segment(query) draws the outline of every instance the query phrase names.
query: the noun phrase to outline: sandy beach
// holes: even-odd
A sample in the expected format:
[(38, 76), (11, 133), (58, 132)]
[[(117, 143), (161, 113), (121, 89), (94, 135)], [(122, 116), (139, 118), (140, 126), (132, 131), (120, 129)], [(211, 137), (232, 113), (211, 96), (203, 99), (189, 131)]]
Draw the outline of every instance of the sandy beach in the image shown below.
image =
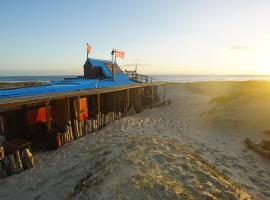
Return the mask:
[(264, 81), (248, 81), (244, 82), (212, 82), (167, 84), (166, 97), (172, 100), (172, 105), (146, 110), (133, 116), (127, 117), (110, 124), (93, 135), (89, 135), (65, 145), (61, 148), (54, 151), (41, 152), (37, 154), (37, 165), (33, 168), (22, 173), (0, 180), (0, 199), (252, 199), (268, 199), (270, 195), (270, 161), (247, 147), (244, 141), (247, 136), (254, 140), (270, 139), (270, 135), (261, 131), (270, 129), (270, 82)]

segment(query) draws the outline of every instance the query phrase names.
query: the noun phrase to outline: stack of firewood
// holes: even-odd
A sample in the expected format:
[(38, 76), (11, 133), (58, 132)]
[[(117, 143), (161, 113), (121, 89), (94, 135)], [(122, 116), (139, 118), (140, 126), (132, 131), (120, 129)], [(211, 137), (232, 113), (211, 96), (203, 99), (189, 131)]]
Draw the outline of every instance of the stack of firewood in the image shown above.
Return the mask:
[(0, 156), (1, 154), (0, 161), (0, 176), (4, 178), (5, 177), (9, 176), (16, 173), (19, 173), (27, 169), (32, 168), (35, 164), (35, 159), (29, 148), (25, 148), (20, 150), (17, 150), (12, 153), (8, 155), (5, 155), (4, 152), (4, 148), (2, 147), (0, 147)]

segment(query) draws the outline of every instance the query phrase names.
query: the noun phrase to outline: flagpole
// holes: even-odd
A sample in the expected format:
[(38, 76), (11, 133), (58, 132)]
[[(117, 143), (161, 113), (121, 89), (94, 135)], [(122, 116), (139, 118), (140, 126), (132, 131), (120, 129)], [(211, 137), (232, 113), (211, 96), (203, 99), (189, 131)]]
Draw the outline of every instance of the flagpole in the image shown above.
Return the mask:
[(114, 57), (115, 51), (113, 48), (111, 55), (112, 53), (112, 80), (114, 81), (115, 80), (114, 73)]
[[(114, 81), (116, 79), (115, 76), (115, 66), (114, 68)], [(115, 64), (116, 66), (116, 54), (114, 54), (115, 58)], [(115, 49), (115, 51), (116, 51), (116, 50)]]
[(86, 46), (87, 52), (87, 61), (89, 57), (89, 51), (88, 50), (89, 46), (88, 42)]

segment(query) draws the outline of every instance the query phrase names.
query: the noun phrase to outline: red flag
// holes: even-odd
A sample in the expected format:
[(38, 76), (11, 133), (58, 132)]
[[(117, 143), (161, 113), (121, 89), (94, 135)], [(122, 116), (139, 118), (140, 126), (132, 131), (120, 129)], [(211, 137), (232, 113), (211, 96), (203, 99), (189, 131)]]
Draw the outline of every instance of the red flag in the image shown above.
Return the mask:
[(87, 53), (88, 54), (92, 53), (91, 52), (92, 47), (87, 43), (86, 47)]
[(122, 51), (115, 50), (115, 56), (118, 57), (122, 58), (122, 60), (125, 56), (125, 52), (123, 51)]

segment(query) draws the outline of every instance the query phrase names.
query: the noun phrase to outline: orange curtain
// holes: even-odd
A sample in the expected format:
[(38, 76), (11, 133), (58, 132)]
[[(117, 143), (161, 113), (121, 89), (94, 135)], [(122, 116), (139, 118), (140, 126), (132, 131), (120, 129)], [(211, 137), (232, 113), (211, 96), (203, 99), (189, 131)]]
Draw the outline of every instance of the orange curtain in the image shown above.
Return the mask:
[(42, 123), (46, 122), (46, 111), (45, 107), (41, 107), (41, 108), (32, 109), (28, 110), (28, 114), (27, 112), (28, 117), (28, 121), (29, 125), (32, 125), (38, 123)]
[(88, 112), (87, 103), (87, 99), (85, 98), (81, 98), (80, 101), (80, 120), (83, 121), (87, 120), (88, 118)]

